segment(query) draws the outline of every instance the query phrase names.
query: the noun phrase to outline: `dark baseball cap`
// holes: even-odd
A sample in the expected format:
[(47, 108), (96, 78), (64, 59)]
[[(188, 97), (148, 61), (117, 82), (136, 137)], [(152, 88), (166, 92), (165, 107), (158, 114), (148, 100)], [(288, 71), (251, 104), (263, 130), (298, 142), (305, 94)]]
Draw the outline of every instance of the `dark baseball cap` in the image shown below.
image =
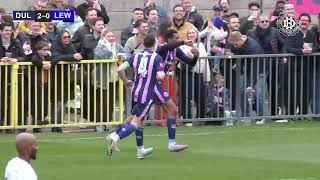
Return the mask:
[(213, 6), (212, 9), (213, 10), (219, 11), (223, 11), (223, 7), (221, 5), (217, 4)]

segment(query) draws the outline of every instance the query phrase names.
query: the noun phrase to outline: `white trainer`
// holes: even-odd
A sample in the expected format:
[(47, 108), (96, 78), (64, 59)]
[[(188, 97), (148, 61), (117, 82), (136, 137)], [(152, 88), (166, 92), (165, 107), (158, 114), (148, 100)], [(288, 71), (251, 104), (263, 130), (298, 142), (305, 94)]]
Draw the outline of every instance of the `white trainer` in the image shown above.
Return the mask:
[(106, 138), (108, 142), (107, 143), (107, 147), (106, 152), (108, 156), (111, 156), (113, 151), (116, 151), (117, 147), (117, 142), (118, 140), (113, 133), (109, 135), (106, 137)]
[(145, 159), (143, 158), (149, 155), (153, 152), (154, 148), (152, 147), (144, 149), (143, 150), (139, 152), (138, 150), (137, 157), (140, 161), (140, 159)]
[(256, 121), (256, 125), (261, 125), (266, 124), (266, 120), (264, 119), (260, 119), (262, 120)]
[(172, 144), (168, 146), (168, 150), (171, 152), (179, 152), (184, 150), (188, 148), (188, 145), (174, 144)]

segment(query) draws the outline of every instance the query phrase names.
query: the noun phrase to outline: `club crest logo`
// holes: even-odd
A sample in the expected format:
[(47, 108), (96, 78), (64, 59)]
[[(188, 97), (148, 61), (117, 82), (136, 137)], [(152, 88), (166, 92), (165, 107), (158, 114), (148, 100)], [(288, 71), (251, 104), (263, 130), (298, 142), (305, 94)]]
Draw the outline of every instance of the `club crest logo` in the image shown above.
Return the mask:
[(299, 27), (293, 16), (292, 16), (288, 14), (283, 14), (279, 16), (277, 20), (277, 28), (280, 33), (285, 36), (294, 36), (299, 31)]

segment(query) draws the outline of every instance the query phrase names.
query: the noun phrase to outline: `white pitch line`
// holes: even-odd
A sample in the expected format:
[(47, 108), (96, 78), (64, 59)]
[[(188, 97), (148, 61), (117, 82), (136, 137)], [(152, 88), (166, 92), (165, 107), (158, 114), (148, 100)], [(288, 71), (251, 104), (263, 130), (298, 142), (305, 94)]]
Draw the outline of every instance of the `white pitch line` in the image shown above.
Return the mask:
[(291, 178), (279, 179), (282, 180), (316, 180), (320, 178), (316, 178), (308, 177), (306, 178)]
[[(310, 129), (320, 129), (318, 128), (287, 128), (283, 129), (263, 129), (249, 130), (231, 131), (220, 131), (196, 133), (178, 133), (175, 135), (180, 136), (199, 136), (206, 135), (219, 134), (238, 133), (257, 132), (266, 132), (271, 131), (269, 132), (280, 131), (292, 131)], [(38, 142), (51, 142), (66, 141), (70, 141), (87, 140), (102, 139), (106, 137), (104, 136), (100, 136), (98, 137), (91, 137), (73, 138), (55, 139), (38, 139)], [(158, 137), (167, 136), (167, 134), (146, 134), (145, 137)], [(12, 140), (7, 140), (3, 141), (0, 141), (0, 143), (13, 143), (16, 141)]]

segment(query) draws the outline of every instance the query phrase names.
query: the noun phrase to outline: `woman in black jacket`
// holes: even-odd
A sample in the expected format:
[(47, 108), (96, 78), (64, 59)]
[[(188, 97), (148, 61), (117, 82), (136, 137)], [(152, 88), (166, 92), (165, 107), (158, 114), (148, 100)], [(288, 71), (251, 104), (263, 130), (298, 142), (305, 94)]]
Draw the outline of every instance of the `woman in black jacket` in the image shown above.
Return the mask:
[[(51, 61), (53, 71), (52, 72), (52, 91), (54, 98), (52, 104), (55, 104), (57, 98), (57, 112), (52, 112), (57, 114), (57, 124), (60, 123), (63, 118), (63, 114), (61, 114), (63, 108), (67, 101), (74, 99), (74, 93), (75, 89), (74, 82), (78, 77), (72, 69), (74, 69), (72, 64), (57, 64), (61, 61), (78, 61), (82, 59), (81, 53), (77, 53), (71, 41), (71, 37), (69, 32), (63, 29), (58, 35), (57, 39), (52, 44), (52, 49), (51, 47), (52, 55), (52, 63)], [(52, 131), (61, 131), (61, 129), (57, 128)], [(51, 123), (56, 123), (54, 118)]]

